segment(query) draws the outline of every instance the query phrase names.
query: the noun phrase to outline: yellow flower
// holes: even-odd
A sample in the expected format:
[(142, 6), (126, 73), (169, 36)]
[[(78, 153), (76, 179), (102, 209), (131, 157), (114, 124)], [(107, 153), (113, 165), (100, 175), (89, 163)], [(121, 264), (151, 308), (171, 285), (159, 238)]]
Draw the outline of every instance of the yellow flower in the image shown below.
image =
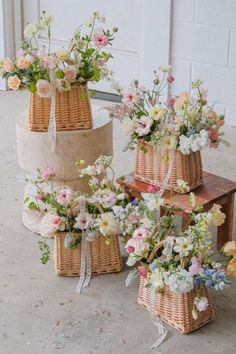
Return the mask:
[(165, 110), (164, 109), (157, 106), (154, 106), (150, 111), (150, 115), (153, 119), (154, 120), (159, 120), (165, 112)]
[(171, 135), (168, 135), (163, 137), (161, 143), (162, 141), (162, 145), (164, 149), (175, 149), (176, 145), (176, 140), (175, 136)]
[(66, 51), (60, 50), (62, 51), (57, 52), (57, 56), (59, 60), (60, 59), (62, 61), (64, 61), (68, 59), (68, 53)]
[(236, 242), (234, 241), (230, 241), (226, 243), (223, 247), (223, 253), (227, 256), (232, 256), (236, 257)]
[(229, 263), (226, 269), (226, 272), (228, 276), (231, 276), (236, 278), (236, 257), (234, 257)]
[(221, 212), (221, 206), (216, 204), (214, 204), (210, 211), (211, 215), (211, 221), (213, 225), (218, 226), (222, 225), (224, 223), (225, 219), (225, 214)]

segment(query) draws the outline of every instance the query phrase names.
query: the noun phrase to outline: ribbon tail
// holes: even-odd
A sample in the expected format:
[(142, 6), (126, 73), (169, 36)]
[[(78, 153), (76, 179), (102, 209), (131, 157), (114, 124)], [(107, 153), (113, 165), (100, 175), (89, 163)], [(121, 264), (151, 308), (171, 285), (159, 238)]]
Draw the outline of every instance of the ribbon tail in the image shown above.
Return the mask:
[(80, 278), (76, 288), (76, 293), (80, 294), (84, 286), (86, 270), (85, 268), (86, 266), (86, 262), (85, 245), (85, 238), (83, 234), (82, 236), (81, 252), (81, 256), (80, 273)]
[(168, 332), (166, 328), (164, 328), (164, 332), (161, 336), (151, 347), (151, 349), (155, 349), (157, 348), (162, 344), (166, 337)]
[(50, 108), (50, 117), (48, 131), (48, 135), (50, 140), (51, 148), (51, 152), (54, 153), (56, 148), (56, 127), (55, 108), (55, 96), (56, 92), (55, 87), (55, 76), (53, 70), (50, 70), (49, 77), (50, 75), (50, 80), (52, 87), (51, 105)]
[(127, 277), (125, 283), (127, 288), (128, 287), (129, 287), (132, 282), (139, 274), (137, 269), (134, 269), (130, 271)]
[(84, 288), (88, 286), (90, 284), (91, 276), (91, 257), (90, 246), (90, 242), (86, 240), (86, 277), (84, 282), (84, 286), (83, 286)]
[(157, 339), (151, 347), (153, 349), (157, 348), (162, 344), (165, 339), (167, 335), (168, 331), (163, 322), (161, 318), (156, 314), (155, 313), (155, 309), (156, 295), (155, 288), (152, 288), (151, 290), (150, 309), (150, 314), (151, 320), (154, 326), (158, 328), (159, 335), (161, 335), (161, 337)]

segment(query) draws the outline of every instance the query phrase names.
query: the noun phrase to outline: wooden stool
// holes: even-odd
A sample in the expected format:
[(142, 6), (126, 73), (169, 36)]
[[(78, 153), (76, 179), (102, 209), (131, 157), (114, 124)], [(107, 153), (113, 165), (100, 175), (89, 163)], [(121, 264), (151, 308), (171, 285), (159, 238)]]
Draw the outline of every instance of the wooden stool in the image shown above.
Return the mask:
[[(224, 224), (217, 228), (217, 249), (219, 250), (227, 241), (232, 240), (233, 230), (234, 193), (236, 192), (236, 182), (231, 181), (207, 172), (203, 172), (203, 176), (204, 184), (193, 190), (196, 198), (196, 207), (203, 206), (205, 211), (209, 210), (213, 204), (218, 204), (222, 206), (222, 212), (225, 212), (226, 218)], [(193, 209), (189, 201), (189, 194), (180, 194), (166, 190), (162, 197), (167, 204), (171, 204), (174, 202), (179, 210), (177, 213), (182, 216), (182, 228), (189, 222), (189, 215), (193, 210)], [(118, 178), (117, 182), (124, 187), (129, 196), (141, 198), (141, 193), (147, 193), (149, 184), (139, 181), (134, 178), (134, 173), (131, 173), (123, 177)]]

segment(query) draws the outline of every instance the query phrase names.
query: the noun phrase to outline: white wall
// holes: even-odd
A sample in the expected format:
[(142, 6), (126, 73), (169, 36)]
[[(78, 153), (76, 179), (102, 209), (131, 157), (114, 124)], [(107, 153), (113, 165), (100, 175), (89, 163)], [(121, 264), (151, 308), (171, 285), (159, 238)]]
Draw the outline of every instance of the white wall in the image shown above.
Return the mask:
[[(4, 29), (3, 22), (3, 7), (2, 0), (0, 0), (0, 59), (4, 58), (5, 54), (4, 47), (4, 32), (3, 27)], [(4, 89), (5, 87), (5, 81), (1, 79), (0, 80), (0, 89)]]
[(176, 77), (176, 81), (172, 88), (172, 94), (175, 94), (184, 89), (188, 90), (190, 86), (190, 82), (198, 78), (203, 79), (208, 90), (209, 101), (215, 102), (215, 107), (218, 112), (226, 114), (226, 124), (236, 126), (236, 0), (172, 0), (172, 21), (171, 50), (171, 62), (173, 66), (173, 73)]

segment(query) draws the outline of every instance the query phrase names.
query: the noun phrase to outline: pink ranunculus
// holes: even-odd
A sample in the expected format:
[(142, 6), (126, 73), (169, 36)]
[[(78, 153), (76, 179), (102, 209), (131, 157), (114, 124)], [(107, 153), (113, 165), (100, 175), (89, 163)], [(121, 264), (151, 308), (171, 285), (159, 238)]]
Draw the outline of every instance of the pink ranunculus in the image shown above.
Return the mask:
[(198, 299), (195, 304), (197, 309), (197, 310), (201, 312), (206, 310), (209, 304), (208, 299), (206, 297), (202, 297)]
[(5, 72), (9, 72), (13, 70), (14, 68), (14, 64), (13, 62), (10, 58), (6, 58), (3, 63), (3, 68)]
[(218, 129), (215, 129), (213, 128), (209, 130), (209, 137), (212, 143), (214, 143), (218, 141), (219, 135)]
[(95, 33), (93, 37), (93, 42), (95, 46), (99, 47), (103, 47), (108, 45), (109, 41), (108, 37), (101, 31), (99, 31)]
[(168, 108), (170, 108), (174, 107), (176, 101), (174, 97), (170, 97), (168, 98), (166, 103)]
[(55, 169), (52, 167), (48, 166), (46, 169), (41, 172), (41, 177), (42, 179), (46, 179), (55, 177), (56, 173)]
[(148, 230), (147, 229), (143, 227), (140, 227), (134, 231), (133, 238), (137, 239), (138, 240), (146, 237), (148, 233)]
[(146, 280), (148, 272), (147, 268), (143, 267), (145, 266), (140, 266), (138, 267), (138, 271), (140, 275), (140, 276), (144, 277)]
[(15, 76), (11, 76), (9, 77), (7, 82), (9, 89), (11, 89), (15, 91), (19, 89), (21, 82), (21, 81), (17, 75), (13, 75)]
[(38, 80), (36, 84), (37, 92), (38, 96), (42, 97), (43, 98), (50, 98), (52, 95), (52, 88), (49, 81), (41, 79), (39, 80)]
[(191, 264), (192, 264), (189, 268), (189, 273), (193, 276), (197, 274), (199, 274), (203, 273), (204, 269), (201, 267), (199, 258), (195, 256), (194, 255), (191, 259)]
[(28, 68), (29, 67), (31, 63), (24, 57), (20, 57), (19, 59), (18, 57), (17, 63), (17, 67), (23, 70)]
[(148, 192), (151, 193), (155, 193), (159, 191), (160, 189), (160, 187), (156, 185), (148, 185)]
[(128, 245), (126, 249), (128, 253), (130, 253), (134, 252), (135, 248), (133, 246), (129, 245), (129, 247)]
[(175, 81), (175, 79), (172, 75), (168, 75), (166, 79), (168, 83), (171, 83)]
[(64, 74), (66, 79), (70, 82), (74, 81), (75, 80), (77, 75), (76, 68), (74, 65), (68, 65), (64, 70)]
[(73, 197), (73, 193), (71, 189), (67, 188), (64, 188), (60, 190), (57, 196), (57, 202), (60, 204), (64, 205), (68, 204), (72, 201)]

